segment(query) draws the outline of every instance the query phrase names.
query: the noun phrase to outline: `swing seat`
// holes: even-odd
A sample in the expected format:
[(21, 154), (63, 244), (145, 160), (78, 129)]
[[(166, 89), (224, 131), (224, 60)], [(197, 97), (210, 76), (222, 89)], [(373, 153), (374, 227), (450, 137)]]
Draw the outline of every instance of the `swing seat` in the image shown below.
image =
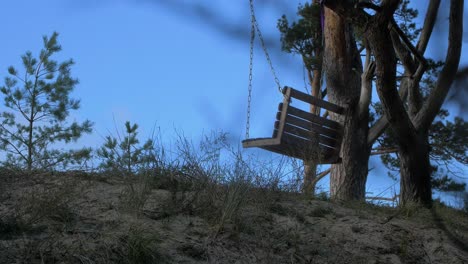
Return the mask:
[(279, 104), (278, 112), (274, 126), (273, 136), (270, 138), (254, 138), (241, 141), (244, 148), (257, 147), (280, 154), (304, 160), (313, 160), (319, 164), (330, 164), (342, 162), (339, 154), (341, 145), (342, 133), (342, 125), (337, 122), (328, 119), (312, 113), (304, 111), (290, 105), (291, 98), (295, 98), (308, 104), (316, 106), (341, 115), (344, 113), (344, 108), (299, 91), (289, 87), (285, 87), (282, 91), (284, 98), (283, 102)]

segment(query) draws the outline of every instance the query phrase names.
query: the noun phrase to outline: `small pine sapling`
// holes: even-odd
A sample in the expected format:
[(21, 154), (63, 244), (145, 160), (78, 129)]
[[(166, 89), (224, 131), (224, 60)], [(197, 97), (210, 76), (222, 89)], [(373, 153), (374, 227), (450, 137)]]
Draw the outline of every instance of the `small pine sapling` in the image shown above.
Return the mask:
[(39, 58), (35, 58), (29, 50), (21, 57), (24, 69), (22, 73), (11, 65), (8, 69), (9, 76), (5, 78), (5, 84), (0, 87), (0, 91), (4, 97), (4, 104), (7, 110), (0, 113), (0, 148), (6, 152), (7, 156), (5, 164), (25, 168), (30, 172), (34, 169), (52, 169), (59, 165), (67, 163), (73, 163), (80, 159), (89, 157), (91, 149), (71, 150), (63, 151), (50, 148), (55, 143), (69, 143), (78, 139), (84, 134), (92, 132), (92, 124), (88, 119), (82, 123), (74, 122), (70, 124), (65, 121), (72, 110), (77, 110), (80, 106), (80, 101), (70, 98), (70, 94), (79, 81), (71, 76), (71, 67), (74, 63), (72, 59), (59, 63), (51, 58), (62, 49), (57, 40), (59, 34), (55, 32), (49, 37), (43, 36), (44, 47), (40, 52)]
[(137, 173), (147, 165), (155, 161), (156, 157), (154, 150), (154, 141), (150, 138), (141, 146), (138, 137), (138, 124), (132, 124), (128, 121), (126, 121), (125, 126), (124, 138), (110, 136), (106, 136), (105, 143), (101, 148), (97, 150), (97, 154), (102, 160), (100, 167), (105, 170), (121, 172), (131, 175)]

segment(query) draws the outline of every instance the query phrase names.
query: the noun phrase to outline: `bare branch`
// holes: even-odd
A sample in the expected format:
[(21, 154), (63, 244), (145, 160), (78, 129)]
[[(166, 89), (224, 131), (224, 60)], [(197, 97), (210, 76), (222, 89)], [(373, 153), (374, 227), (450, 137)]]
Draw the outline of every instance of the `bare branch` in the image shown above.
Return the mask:
[(399, 197), (400, 196), (396, 195), (395, 196), (391, 198), (383, 197), (366, 197), (366, 199), (371, 200), (377, 200), (392, 201), (392, 202), (397, 200)]
[(423, 27), (416, 47), (418, 51), (422, 54), (424, 54), (426, 49), (434, 27), (436, 20), (441, 0), (430, 0), (429, 3)]
[(318, 182), (319, 181), (326, 176), (331, 172), (331, 169), (328, 169), (318, 174), (314, 180), (310, 183), (311, 186), (315, 186)]
[(395, 31), (401, 39), (406, 46), (411, 52), (418, 60), (423, 65), (427, 66), (427, 61), (421, 54), (413, 45), (402, 30), (399, 28), (395, 21), (392, 16), (392, 18), (389, 25), (389, 29), (391, 29), (391, 31)]
[(359, 105), (359, 116), (363, 116), (368, 113), (369, 105), (371, 100), (372, 90), (372, 79), (374, 75), (375, 67), (375, 62), (371, 61), (371, 52), (369, 48), (367, 46), (366, 50), (366, 54), (365, 69), (362, 75), (361, 76), (361, 91)]
[(416, 72), (416, 66), (411, 54), (405, 46), (401, 41), (400, 37), (396, 31), (392, 29), (391, 34), (392, 42), (394, 46), (396, 54), (402, 63), (405, 69), (405, 72), (409, 72), (413, 74)]
[(464, 0), (451, 0), (450, 10), (449, 31), (448, 48), (446, 56), (445, 63), (437, 81), (436, 87), (432, 91), (418, 114), (414, 120), (415, 128), (420, 129), (427, 130), (437, 115), (457, 74), (458, 66), (460, 61), (463, 33), (463, 20)]
[[(425, 51), (433, 30), (440, 4), (440, 0), (430, 0), (425, 19), (423, 28), (417, 45), (417, 49), (419, 52), (419, 54), (424, 54)], [(382, 116), (369, 130), (368, 141), (368, 145), (372, 145), (379, 136), (385, 131), (388, 126), (388, 121), (386, 116)], [(409, 80), (405, 78), (405, 81), (400, 84), (400, 88), (399, 93), (403, 101), (407, 96), (409, 87), (414, 85), (414, 79), (412, 84), (410, 84)], [(394, 43), (398, 56), (403, 63), (406, 69), (412, 69), (409, 63), (408, 58), (403, 57), (402, 50), (399, 46), (401, 43)], [(409, 71), (413, 77), (415, 79), (419, 81), (422, 77), (425, 70), (425, 68), (423, 72), (423, 65), (419, 65), (416, 71)], [(392, 40), (396, 39), (395, 38), (392, 31)]]
[(390, 29), (383, 29), (382, 26), (387, 25), (393, 20), (393, 13), (395, 10), (394, 1), (384, 1), (384, 3), (389, 2), (385, 9), (373, 17), (369, 26), (367, 37), (368, 39), (376, 60), (376, 73), (377, 77), (376, 84), (378, 94), (384, 108), (385, 115), (387, 116), (388, 120), (397, 136), (400, 146), (411, 146), (411, 142), (416, 136), (416, 132), (406, 111), (404, 105), (396, 88), (396, 56), (390, 35), (389, 36)]
[(380, 155), (394, 153), (398, 152), (398, 148), (386, 148), (388, 149), (383, 149), (373, 150), (370, 155)]

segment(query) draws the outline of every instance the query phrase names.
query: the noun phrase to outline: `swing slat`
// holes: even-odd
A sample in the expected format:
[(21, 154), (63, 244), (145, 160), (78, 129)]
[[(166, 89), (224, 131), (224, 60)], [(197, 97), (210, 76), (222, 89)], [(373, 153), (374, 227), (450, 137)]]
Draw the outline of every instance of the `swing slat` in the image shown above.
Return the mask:
[(286, 123), (289, 124), (299, 127), (303, 129), (310, 130), (320, 134), (322, 134), (330, 138), (334, 139), (338, 139), (341, 135), (339, 131), (337, 130), (331, 129), (329, 128), (313, 122), (309, 122), (294, 116), (288, 115), (286, 119)]
[[(313, 131), (305, 130), (294, 126), (289, 124), (285, 124), (284, 130), (284, 134), (285, 133), (291, 134), (305, 139), (313, 138), (311, 137), (316, 136), (318, 137), (319, 144), (328, 146), (334, 148), (336, 147), (337, 140), (327, 137), (324, 135), (316, 133)], [(279, 121), (275, 122), (275, 128), (279, 125)]]
[(283, 88), (283, 93), (285, 93), (287, 89), (291, 90), (290, 96), (292, 97), (307, 103), (318, 106), (318, 107), (323, 108), (338, 114), (343, 114), (344, 112), (344, 108), (340, 106), (333, 104), (300, 91), (293, 89), (289, 87), (287, 87)]
[[(288, 115), (295, 116), (313, 123), (316, 123), (325, 127), (327, 127), (336, 130), (340, 130), (342, 127), (338, 122), (327, 119), (309, 112), (304, 111), (300, 109), (296, 108), (292, 106), (288, 106)], [(282, 102), (279, 107), (280, 107), (280, 110), (282, 106)]]
[(319, 155), (319, 160), (318, 158), (319, 163), (325, 164), (330, 160), (332, 156), (337, 156), (337, 150), (323, 145), (319, 145), (319, 149), (317, 150), (312, 141), (302, 138), (298, 137), (293, 134), (285, 133), (282, 137), (282, 147), (286, 153), (291, 153), (288, 156), (299, 158), (303, 160), (307, 160), (314, 156)]

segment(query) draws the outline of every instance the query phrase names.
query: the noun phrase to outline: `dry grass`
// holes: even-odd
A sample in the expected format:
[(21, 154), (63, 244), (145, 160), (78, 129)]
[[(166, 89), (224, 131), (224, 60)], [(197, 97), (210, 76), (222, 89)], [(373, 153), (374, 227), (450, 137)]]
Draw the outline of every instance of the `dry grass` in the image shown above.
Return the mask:
[[(301, 188), (295, 180), (285, 186), (282, 169), (250, 161), (239, 152), (226, 148), (222, 139), (209, 137), (198, 149), (186, 141), (180, 143), (176, 160), (165, 160), (137, 175), (130, 176), (97, 174), (74, 174), (10, 177), (1, 174), (2, 190), (0, 209), (0, 263), (241, 263), (467, 263), (468, 251), (462, 247), (468, 243), (468, 217), (465, 213), (437, 204), (432, 211), (415, 207), (399, 209), (381, 207), (364, 203), (352, 203), (338, 204), (330, 202), (326, 194), (314, 200), (295, 192)], [(222, 159), (223, 155), (229, 155), (232, 159)]]

